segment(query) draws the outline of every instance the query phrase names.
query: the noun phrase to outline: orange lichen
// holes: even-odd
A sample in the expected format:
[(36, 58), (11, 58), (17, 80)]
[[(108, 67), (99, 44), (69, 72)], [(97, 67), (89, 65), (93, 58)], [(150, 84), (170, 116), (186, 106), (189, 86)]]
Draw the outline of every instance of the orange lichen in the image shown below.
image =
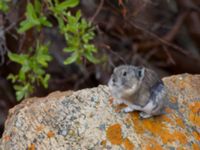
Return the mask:
[(121, 127), (120, 124), (115, 124), (110, 126), (109, 126), (106, 133), (107, 139), (113, 144), (119, 145), (122, 144), (123, 140), (121, 131)]
[(200, 112), (200, 102), (191, 102), (193, 103), (189, 104), (190, 113), (189, 114), (189, 120), (195, 125), (200, 127), (200, 114), (199, 116)]
[(166, 107), (165, 110), (166, 113), (172, 113), (172, 109), (168, 107)]
[(53, 131), (49, 131), (47, 134), (48, 138), (52, 138), (55, 134), (54, 135)]
[(36, 131), (39, 132), (43, 130), (44, 128), (44, 126), (42, 125), (40, 125), (36, 127)]
[(123, 144), (126, 150), (133, 150), (134, 148), (134, 144), (127, 138), (126, 137), (123, 141)]
[(187, 142), (187, 138), (185, 134), (179, 131), (174, 131), (173, 136), (176, 141), (176, 139), (179, 140), (180, 143), (182, 144), (186, 144)]
[(192, 102), (189, 106), (190, 110), (194, 113), (199, 113), (200, 111), (200, 102)]
[(185, 125), (182, 119), (181, 119), (177, 117), (175, 120), (178, 126), (182, 127), (183, 129), (185, 126)]
[[(178, 119), (177, 118), (178, 124), (175, 120), (174, 123), (168, 116), (164, 115), (159, 116), (159, 117), (147, 119), (142, 119), (144, 120), (139, 119), (138, 114), (136, 113), (132, 113), (132, 118), (134, 126), (134, 128), (135, 132), (139, 134), (143, 134), (147, 132), (149, 132), (154, 135), (157, 136), (159, 136), (164, 144), (168, 143), (172, 143), (174, 141), (178, 141), (182, 144), (186, 144), (187, 142), (187, 138), (185, 134), (179, 131), (170, 132), (169, 129), (169, 127), (165, 124), (167, 123), (174, 126), (180, 125), (178, 126), (184, 126), (183, 122)], [(174, 115), (173, 118), (175, 117)], [(145, 136), (144, 134), (143, 137)]]
[(11, 137), (9, 135), (5, 135), (3, 138), (5, 142), (6, 142), (10, 141)]
[(192, 144), (193, 150), (200, 150), (200, 146), (198, 144), (194, 143)]
[(196, 140), (199, 141), (200, 141), (200, 133), (193, 131), (192, 133)]
[(35, 150), (36, 149), (34, 144), (30, 144), (28, 147), (28, 150)]

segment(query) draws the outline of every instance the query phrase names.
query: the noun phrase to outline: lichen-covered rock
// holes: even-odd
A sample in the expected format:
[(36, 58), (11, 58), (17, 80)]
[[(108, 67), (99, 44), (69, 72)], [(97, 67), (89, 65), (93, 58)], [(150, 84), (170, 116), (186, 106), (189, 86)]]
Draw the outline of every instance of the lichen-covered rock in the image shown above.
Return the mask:
[(51, 94), (45, 98), (34, 98), (28, 99), (11, 109), (5, 125), (5, 130), (0, 143), (1, 144), (0, 149), (5, 150), (53, 150), (57, 149), (62, 150), (86, 150), (90, 149), (97, 150), (107, 149), (120, 150), (145, 149), (143, 150), (180, 149), (192, 149), (196, 150), (200, 149), (200, 76), (184, 74), (163, 79), (169, 91), (169, 103), (166, 107), (166, 114), (154, 118), (146, 119), (140, 119), (137, 112), (131, 113), (126, 113), (120, 112), (120, 108), (124, 106), (115, 107), (112, 105), (112, 101), (108, 88), (105, 86), (100, 86), (96, 88), (89, 89), (85, 89), (75, 92), (56, 92)]

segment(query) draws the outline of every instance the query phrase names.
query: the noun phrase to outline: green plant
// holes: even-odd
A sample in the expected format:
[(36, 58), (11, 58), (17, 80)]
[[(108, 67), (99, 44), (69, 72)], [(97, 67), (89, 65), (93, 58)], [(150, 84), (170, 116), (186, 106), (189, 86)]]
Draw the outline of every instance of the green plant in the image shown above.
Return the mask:
[(97, 63), (101, 61), (100, 60), (95, 58), (93, 54), (97, 52), (97, 51), (96, 47), (92, 44), (90, 43), (92, 39), (94, 39), (95, 34), (94, 33), (94, 29), (91, 24), (91, 23), (86, 21), (82, 16), (81, 12), (79, 11), (76, 12), (76, 15), (72, 15), (70, 12), (66, 12), (67, 9), (73, 7), (77, 6), (79, 2), (79, 0), (70, 0), (60, 3), (59, 4), (57, 0), (53, 1), (52, 0), (48, 0), (50, 10), (52, 11), (58, 22), (59, 30), (61, 34), (63, 34), (67, 43), (67, 47), (63, 49), (65, 53), (66, 52), (71, 53), (70, 57), (67, 58), (64, 62), (65, 65), (75, 62), (81, 63), (82, 62), (82, 58), (86, 58), (89, 61), (93, 63)]
[(8, 2), (9, 4), (10, 0), (1, 0), (0, 3), (0, 11), (5, 12), (7, 12), (9, 9)]
[(14, 85), (14, 89), (16, 90), (16, 94), (17, 100), (21, 100), (23, 97), (27, 97), (34, 91), (34, 87), (35, 83), (39, 85), (42, 84), (46, 89), (48, 86), (48, 80), (50, 79), (50, 75), (45, 73), (45, 71), (44, 69), (48, 66), (48, 62), (53, 58), (49, 55), (48, 50), (48, 46), (38, 44), (40, 43), (38, 42), (34, 51), (35, 53), (31, 56), (27, 54), (17, 54), (9, 52), (8, 55), (9, 59), (12, 61), (17, 63), (21, 65), (20, 69), (17, 75), (9, 74), (8, 79), (10, 79)]
[(18, 31), (21, 33), (22, 33), (32, 28), (32, 27), (36, 27), (40, 30), (42, 26), (52, 27), (52, 24), (48, 21), (46, 17), (42, 12), (41, 2), (39, 0), (35, 0), (34, 2), (34, 6), (32, 3), (28, 3), (27, 5), (26, 12), (26, 20), (25, 20), (20, 23), (20, 27)]
[[(31, 29), (35, 31), (36, 35), (45, 27), (51, 28), (52, 24), (48, 18), (49, 16), (53, 16), (56, 20), (58, 25), (58, 29), (60, 33), (64, 36), (67, 46), (64, 48), (64, 52), (68, 52), (70, 56), (64, 61), (65, 66), (66, 65), (76, 62), (81, 63), (83, 59), (87, 59), (89, 62), (96, 63), (100, 62), (100, 59), (95, 58), (93, 54), (97, 52), (97, 48), (90, 42), (95, 38), (94, 29), (89, 21), (88, 23), (82, 16), (81, 11), (77, 11), (74, 16), (68, 9), (75, 7), (79, 4), (79, 0), (67, 0), (63, 1), (55, 0), (48, 0), (42, 1), (38, 0), (34, 0), (33, 3), (29, 2), (27, 4), (25, 16), (27, 18), (21, 22), (18, 31), (20, 34), (26, 32)], [(44, 69), (48, 66), (48, 62), (51, 60), (51, 56), (48, 53), (48, 47), (41, 44), (37, 44), (36, 49), (32, 49), (32, 53), (35, 55), (30, 56), (31, 53), (27, 54), (19, 54), (9, 53), (8, 55), (11, 61), (13, 61), (21, 65), (20, 71), (16, 75), (10, 74), (8, 77), (12, 82), (16, 91), (17, 100), (20, 100), (24, 97), (28, 97), (34, 91), (34, 87), (35, 83), (39, 85), (41, 84), (45, 87), (48, 87), (48, 82), (50, 75), (45, 73)]]

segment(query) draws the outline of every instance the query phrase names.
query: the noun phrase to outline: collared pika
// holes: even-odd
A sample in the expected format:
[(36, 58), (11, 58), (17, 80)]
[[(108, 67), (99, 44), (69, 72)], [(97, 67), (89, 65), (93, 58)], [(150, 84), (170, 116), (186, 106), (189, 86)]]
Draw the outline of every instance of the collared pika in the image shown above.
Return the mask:
[(144, 118), (148, 118), (163, 113), (164, 106), (166, 101), (168, 100), (167, 96), (167, 92), (164, 85), (162, 81), (154, 71), (143, 67), (138, 67), (127, 65), (123, 65), (114, 69), (114, 71), (108, 83), (108, 85), (114, 99), (114, 104), (121, 104), (123, 103), (127, 105), (127, 107), (123, 109), (126, 112), (131, 112), (135, 110), (140, 111), (140, 117)]

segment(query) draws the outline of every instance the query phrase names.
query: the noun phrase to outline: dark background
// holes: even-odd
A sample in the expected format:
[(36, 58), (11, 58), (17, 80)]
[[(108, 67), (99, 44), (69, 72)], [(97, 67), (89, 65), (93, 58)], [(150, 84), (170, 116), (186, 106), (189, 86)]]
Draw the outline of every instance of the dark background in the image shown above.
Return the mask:
[[(43, 29), (41, 35), (45, 36), (45, 40), (52, 43), (50, 50), (53, 59), (50, 63), (47, 72), (51, 74), (51, 78), (48, 90), (41, 87), (36, 87), (37, 91), (31, 96), (44, 96), (53, 91), (58, 90), (62, 91), (69, 90), (76, 90), (88, 87), (94, 87), (100, 84), (106, 84), (114, 67), (123, 64), (128, 64), (144, 66), (154, 69), (161, 77), (182, 73), (190, 73), (195, 74), (200, 73), (200, 0), (81, 0), (80, 5), (71, 11), (74, 12), (80, 8), (83, 13), (84, 17), (91, 21), (95, 27), (96, 36), (93, 42), (98, 49), (98, 54), (95, 56), (101, 58), (104, 54), (107, 58), (105, 61), (99, 64), (93, 64), (83, 60), (82, 64), (63, 65), (63, 61), (69, 55), (61, 51), (66, 45), (64, 38), (58, 32), (55, 19), (49, 16), (49, 19), (55, 24), (54, 28), (48, 29)], [(8, 13), (4, 14), (0, 12), (0, 138), (3, 131), (3, 126), (9, 109), (18, 103), (15, 98), (15, 93), (10, 82), (6, 78), (9, 73), (17, 73), (19, 66), (9, 61), (7, 57), (7, 50), (17, 53), (26, 52), (29, 47), (33, 46), (34, 42), (37, 38), (33, 30), (28, 31), (25, 35), (20, 35), (16, 32), (19, 22), (25, 18), (24, 14), (26, 6), (27, 0), (21, 0), (19, 1), (13, 0)]]

